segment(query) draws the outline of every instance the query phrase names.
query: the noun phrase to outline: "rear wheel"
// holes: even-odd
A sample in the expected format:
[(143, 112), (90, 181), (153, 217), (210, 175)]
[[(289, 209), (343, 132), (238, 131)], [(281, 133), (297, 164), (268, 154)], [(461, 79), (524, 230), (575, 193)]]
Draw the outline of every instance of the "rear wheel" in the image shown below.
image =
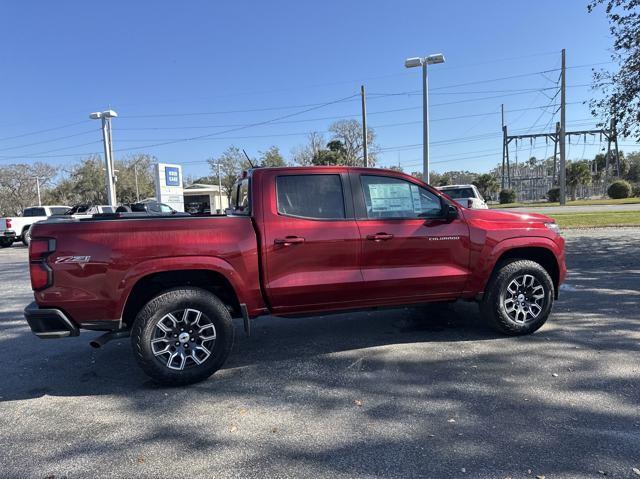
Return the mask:
[(2, 248), (6, 248), (12, 246), (13, 242), (13, 239), (11, 238), (3, 237), (1, 238), (0, 239), (0, 247)]
[(547, 271), (538, 263), (528, 260), (514, 260), (499, 267), (487, 286), (486, 292), (481, 305), (482, 314), (489, 324), (502, 333), (510, 335), (518, 335), (529, 334), (540, 328), (547, 320), (552, 308), (554, 296), (554, 285)]
[(132, 344), (137, 361), (144, 371), (156, 382), (170, 386), (190, 384), (204, 380), (217, 371), (223, 364), (231, 350), (234, 336), (233, 324), (229, 312), (223, 303), (213, 294), (200, 288), (184, 287), (167, 291), (153, 298), (138, 314), (132, 327)]

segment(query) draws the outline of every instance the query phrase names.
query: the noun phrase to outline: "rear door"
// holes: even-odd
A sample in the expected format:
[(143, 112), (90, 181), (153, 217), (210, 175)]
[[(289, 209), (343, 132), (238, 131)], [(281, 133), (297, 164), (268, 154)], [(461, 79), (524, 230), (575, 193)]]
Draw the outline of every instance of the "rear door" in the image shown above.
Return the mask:
[(317, 173), (305, 169), (300, 172), (287, 170), (262, 171), (264, 234), (263, 244), (266, 252), (265, 290), (268, 300), (274, 312), (279, 313), (349, 307), (360, 301), (362, 280), (359, 261), (360, 235), (354, 216), (348, 174), (341, 170), (322, 169)]
[(433, 191), (416, 182), (412, 182), (401, 176), (377, 175), (355, 171), (351, 173), (355, 208), (362, 246), (362, 271), (367, 293), (385, 302), (398, 303), (428, 299), (444, 299), (455, 298), (462, 292), (469, 275), (469, 232), (466, 223), (459, 218), (447, 222), (443, 217), (443, 208), (449, 204)]

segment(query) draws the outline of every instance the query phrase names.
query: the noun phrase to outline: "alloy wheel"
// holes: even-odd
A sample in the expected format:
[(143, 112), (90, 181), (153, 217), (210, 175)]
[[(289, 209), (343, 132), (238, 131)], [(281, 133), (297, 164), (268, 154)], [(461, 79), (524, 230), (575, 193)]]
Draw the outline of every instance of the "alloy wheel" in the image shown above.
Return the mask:
[(536, 319), (543, 310), (544, 307), (546, 294), (544, 288), (535, 276), (529, 274), (526, 274), (515, 277), (508, 285), (504, 294), (503, 305), (508, 316), (514, 321), (522, 324)]
[(174, 311), (163, 316), (157, 323), (151, 343), (152, 352), (157, 359), (168, 368), (174, 370), (182, 370), (200, 365), (208, 359), (212, 354), (216, 338), (216, 329), (213, 323), (203, 312), (196, 309), (188, 308), (187, 309)]

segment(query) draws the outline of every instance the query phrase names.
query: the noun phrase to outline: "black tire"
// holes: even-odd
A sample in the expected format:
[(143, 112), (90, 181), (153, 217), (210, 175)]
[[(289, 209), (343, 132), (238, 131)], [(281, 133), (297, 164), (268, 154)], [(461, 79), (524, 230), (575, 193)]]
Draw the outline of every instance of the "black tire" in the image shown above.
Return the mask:
[(0, 248), (4, 248), (11, 247), (13, 243), (13, 239), (11, 238), (4, 237), (0, 238)]
[(29, 246), (29, 244), (31, 241), (31, 234), (30, 227), (27, 227), (23, 229), (22, 234), (22, 242), (25, 246)]
[[(546, 321), (550, 314), (554, 299), (554, 284), (547, 271), (539, 264), (530, 260), (513, 260), (498, 266), (487, 286), (481, 305), (481, 311), (484, 318), (493, 328), (504, 334), (512, 336), (530, 334), (539, 329)], [(523, 278), (527, 278), (526, 283), (532, 283), (532, 287), (517, 286), (520, 282), (525, 283)], [(544, 299), (534, 299), (541, 294), (540, 286), (544, 292)], [(535, 293), (531, 292), (535, 287)], [(534, 280), (528, 278), (533, 276)]]
[[(192, 287), (180, 287), (163, 292), (148, 302), (137, 315), (132, 328), (131, 339), (135, 357), (141, 367), (155, 382), (169, 386), (177, 386), (195, 383), (206, 379), (216, 372), (224, 363), (232, 348), (234, 337), (234, 329), (229, 311), (215, 295), (203, 289)], [(205, 333), (195, 331), (193, 311), (200, 312), (205, 321)], [(170, 314), (183, 312), (188, 309), (187, 317), (171, 319)], [(198, 343), (211, 353), (203, 359), (204, 352), (200, 350), (197, 355)], [(213, 342), (199, 342), (201, 338), (210, 337), (213, 333)], [(174, 359), (181, 361), (182, 369), (174, 369), (178, 365)], [(175, 329), (171, 329), (175, 323), (172, 319), (180, 319)], [(193, 329), (184, 329), (190, 322)], [(190, 340), (183, 338), (183, 334), (190, 336)], [(164, 345), (169, 350), (163, 353)], [(165, 331), (168, 325), (171, 332)], [(208, 324), (213, 324), (213, 330)], [(189, 335), (194, 332), (194, 336)]]

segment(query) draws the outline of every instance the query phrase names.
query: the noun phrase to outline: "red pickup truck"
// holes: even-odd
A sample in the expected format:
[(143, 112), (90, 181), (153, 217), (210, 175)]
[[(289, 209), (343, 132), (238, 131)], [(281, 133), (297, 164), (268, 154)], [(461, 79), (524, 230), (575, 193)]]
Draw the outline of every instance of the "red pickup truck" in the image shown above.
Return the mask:
[(461, 300), (478, 301), (483, 318), (500, 331), (509, 335), (529, 334), (544, 325), (565, 275), (564, 242), (554, 221), (543, 215), (467, 209), (417, 179), (401, 173), (377, 169), (337, 167), (257, 168), (244, 173), (234, 188), (231, 208), (226, 216), (200, 217), (173, 215), (165, 217), (131, 213), (96, 215), (89, 219), (50, 220), (34, 224), (29, 252), (30, 271), (35, 300), (24, 311), (32, 332), (44, 339), (78, 335), (80, 329), (109, 331), (92, 342), (97, 347), (116, 337), (131, 336), (134, 354), (141, 367), (153, 379), (164, 384), (188, 384), (207, 378), (222, 366), (231, 349), (234, 335), (232, 317), (242, 317), (248, 333), (251, 319), (261, 315), (299, 315), (356, 309)]

